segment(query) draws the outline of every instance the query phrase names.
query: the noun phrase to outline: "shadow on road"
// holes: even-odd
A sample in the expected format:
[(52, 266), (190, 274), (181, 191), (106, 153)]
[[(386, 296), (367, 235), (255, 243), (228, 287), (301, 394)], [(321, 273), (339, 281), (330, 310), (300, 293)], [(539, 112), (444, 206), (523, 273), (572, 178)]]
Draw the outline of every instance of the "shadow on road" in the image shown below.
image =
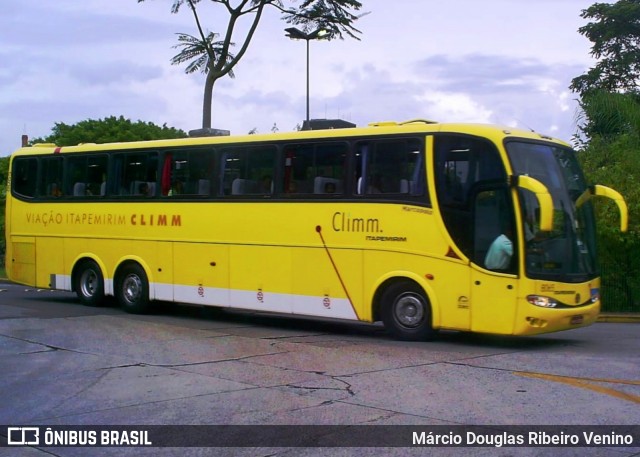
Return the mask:
[[(367, 338), (394, 341), (380, 323), (372, 324), (304, 317), (279, 315), (249, 311), (190, 305), (183, 305), (167, 302), (156, 302), (150, 314), (156, 316), (166, 316), (175, 319), (212, 321), (236, 325), (257, 326), (274, 330), (281, 330), (330, 334), (337, 336), (356, 336), (360, 338)], [(576, 340), (572, 339), (570, 333), (562, 333), (528, 337), (503, 335), (492, 335), (442, 330), (436, 340), (429, 342), (404, 342), (403, 344), (439, 345), (444, 343), (454, 345), (474, 346), (486, 348), (501, 348), (509, 350), (544, 350), (551, 347), (559, 347), (576, 344)], [(114, 300), (111, 296), (103, 307), (92, 308), (81, 305), (73, 294), (66, 292), (43, 290), (36, 295), (24, 297), (20, 306), (44, 313), (45, 315), (63, 312), (55, 317), (72, 317), (80, 315), (117, 315), (126, 313), (118, 308)]]

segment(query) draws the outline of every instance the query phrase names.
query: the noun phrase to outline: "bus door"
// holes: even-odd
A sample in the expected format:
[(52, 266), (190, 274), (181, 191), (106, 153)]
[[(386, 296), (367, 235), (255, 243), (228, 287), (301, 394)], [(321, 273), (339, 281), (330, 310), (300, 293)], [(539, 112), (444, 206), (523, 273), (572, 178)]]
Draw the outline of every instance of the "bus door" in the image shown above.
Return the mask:
[[(438, 206), (445, 229), (457, 249), (455, 255), (448, 255), (465, 261), (456, 277), (458, 282), (466, 281), (467, 290), (460, 288), (457, 310), (456, 324), (449, 328), (463, 328), (463, 310), (466, 311), (467, 329), (480, 331), (489, 330), (493, 332), (510, 331), (512, 325), (514, 309), (504, 310), (510, 306), (515, 308), (515, 279), (509, 270), (488, 268), (484, 261), (491, 244), (500, 234), (499, 218), (513, 219), (509, 214), (509, 191), (507, 185), (507, 176), (504, 164), (495, 145), (487, 139), (468, 135), (450, 134), (437, 134), (434, 139), (434, 180), (436, 185)], [(466, 301), (466, 306), (460, 301)]]
[(472, 219), (473, 235), (471, 286), (471, 331), (507, 334), (512, 333), (515, 318), (518, 281), (517, 234), (510, 192), (506, 184), (482, 186), (474, 192), (472, 199), (474, 203)]

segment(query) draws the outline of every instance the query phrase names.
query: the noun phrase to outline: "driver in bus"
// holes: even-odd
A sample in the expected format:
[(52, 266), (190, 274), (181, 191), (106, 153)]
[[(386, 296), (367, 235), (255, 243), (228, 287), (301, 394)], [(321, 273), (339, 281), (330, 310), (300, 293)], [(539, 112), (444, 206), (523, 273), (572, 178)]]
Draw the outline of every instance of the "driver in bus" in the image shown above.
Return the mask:
[(508, 270), (510, 265), (513, 254), (513, 244), (511, 240), (511, 236), (512, 232), (510, 228), (508, 228), (494, 240), (490, 246), (485, 258), (485, 267), (490, 270)]

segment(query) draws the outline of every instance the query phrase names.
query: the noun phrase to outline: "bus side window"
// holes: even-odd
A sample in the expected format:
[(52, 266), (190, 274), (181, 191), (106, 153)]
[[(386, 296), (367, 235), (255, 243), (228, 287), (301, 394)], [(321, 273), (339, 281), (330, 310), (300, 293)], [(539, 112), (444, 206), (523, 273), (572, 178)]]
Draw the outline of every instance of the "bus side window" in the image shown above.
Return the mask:
[(288, 196), (301, 195), (343, 195), (347, 155), (348, 148), (346, 143), (340, 142), (288, 144), (284, 148), (284, 171), (282, 177), (282, 185), (283, 193)]
[(434, 164), (439, 207), (446, 227), (451, 237), (461, 251), (471, 259), (476, 259), (478, 254), (474, 254), (475, 230), (483, 230), (480, 226), (476, 227), (473, 217), (474, 212), (475, 198), (480, 189), (492, 183), (506, 183), (506, 171), (496, 147), (487, 139), (461, 135), (437, 135), (435, 139), (435, 147)]
[(102, 196), (106, 194), (106, 185), (108, 157), (104, 154), (94, 154), (90, 155), (80, 154), (67, 157), (67, 171), (65, 181), (65, 194), (75, 197)]
[(276, 191), (274, 178), (277, 150), (275, 146), (267, 146), (230, 148), (224, 151), (221, 158), (222, 168), (222, 194), (227, 195), (237, 195), (270, 196)]
[(187, 149), (165, 153), (162, 172), (162, 182), (161, 187), (163, 196), (175, 197), (183, 195), (188, 195), (207, 196), (211, 195), (214, 158), (214, 151), (198, 149)]
[(40, 174), (39, 196), (46, 198), (57, 198), (63, 195), (62, 189), (63, 175), (63, 161), (62, 157), (47, 157), (39, 159), (41, 168)]
[(346, 170), (348, 147), (346, 143), (320, 143), (315, 146), (314, 157), (314, 165), (313, 180), (314, 186), (313, 190), (314, 194), (329, 195), (344, 195), (344, 188), (343, 184), (346, 176)]
[(14, 192), (22, 196), (29, 197), (35, 197), (36, 191), (38, 164), (38, 160), (35, 158), (16, 158), (14, 161), (12, 177)]
[(87, 157), (87, 188), (90, 196), (104, 196), (106, 193), (107, 171), (108, 165), (108, 157), (105, 155), (97, 155)]
[(473, 261), (484, 268), (495, 271), (511, 273), (516, 271), (515, 253), (517, 253), (515, 233), (515, 223), (512, 206), (506, 186), (497, 186), (488, 188), (477, 193), (474, 198), (474, 254)]
[(356, 146), (356, 158), (355, 195), (368, 195), (372, 198), (392, 198), (386, 194), (394, 194), (396, 199), (399, 194), (411, 196), (422, 196), (426, 194), (424, 156), (424, 150), (423, 141), (416, 138), (404, 138), (396, 140), (371, 140), (364, 142), (359, 142)]
[(146, 152), (142, 153), (129, 153), (117, 154), (114, 158), (114, 194), (122, 196), (134, 195), (140, 197), (151, 197), (157, 195), (159, 186), (158, 171), (158, 156), (156, 152)]
[(314, 145), (300, 144), (288, 145), (284, 147), (284, 164), (283, 183), (282, 188), (285, 195), (290, 196), (313, 193), (315, 173), (315, 150)]

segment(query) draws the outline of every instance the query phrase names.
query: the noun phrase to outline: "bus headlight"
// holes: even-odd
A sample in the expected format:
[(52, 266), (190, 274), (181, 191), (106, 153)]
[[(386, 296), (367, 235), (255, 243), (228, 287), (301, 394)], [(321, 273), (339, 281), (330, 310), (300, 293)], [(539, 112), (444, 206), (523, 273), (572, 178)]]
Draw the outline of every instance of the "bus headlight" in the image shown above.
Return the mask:
[(549, 297), (537, 295), (528, 295), (526, 298), (529, 303), (536, 306), (547, 308), (554, 308), (559, 304), (555, 299)]

